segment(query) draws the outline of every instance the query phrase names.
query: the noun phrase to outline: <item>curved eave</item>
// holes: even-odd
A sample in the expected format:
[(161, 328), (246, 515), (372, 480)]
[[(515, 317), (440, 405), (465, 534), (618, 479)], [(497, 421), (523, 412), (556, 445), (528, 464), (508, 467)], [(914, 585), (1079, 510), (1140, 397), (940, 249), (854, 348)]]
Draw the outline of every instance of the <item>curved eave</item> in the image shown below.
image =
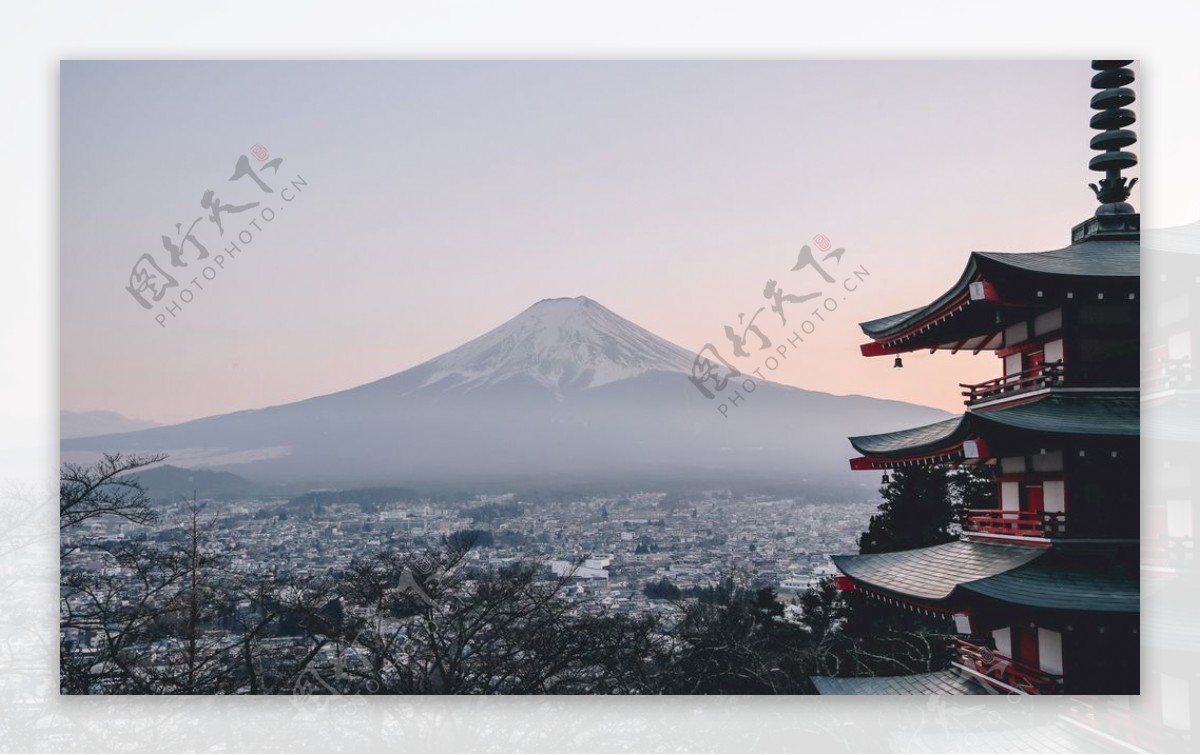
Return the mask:
[(974, 351), (997, 348), (1002, 340), (994, 327), (995, 305), (1001, 300), (994, 286), (980, 277), (973, 254), (965, 270), (953, 288), (927, 306), (860, 324), (861, 330), (873, 340), (859, 347), (864, 357), (903, 353), (923, 348), (945, 348), (954, 351), (965, 348)]
[(976, 255), (973, 253), (959, 279), (947, 292), (929, 304), (904, 312), (860, 323), (860, 327), (866, 335), (875, 340), (898, 338), (906, 332), (923, 325), (928, 325), (939, 317), (949, 314), (968, 296), (969, 284), (977, 278)]
[(1140, 243), (1138, 239), (1103, 239), (1097, 238), (1076, 243), (1062, 249), (1030, 253), (992, 252), (974, 252), (979, 268), (985, 273), (1007, 274), (1013, 271), (1030, 274), (1077, 279), (1101, 278), (1110, 280), (1123, 278), (1136, 279), (1140, 276)]
[(849, 442), (863, 457), (851, 460), (851, 468), (861, 470), (902, 466), (907, 463), (938, 463), (964, 457), (962, 445), (970, 439), (976, 443), (972, 458), (987, 454), (990, 434), (1016, 432), (1060, 436), (1137, 437), (1140, 430), (1140, 400), (1136, 393), (1105, 394), (1099, 393), (1052, 393), (1031, 400), (994, 407), (972, 409), (960, 416), (920, 427), (880, 434), (850, 437)]
[[(964, 322), (958, 320), (952, 328), (938, 329), (939, 322), (932, 324), (925, 330), (895, 339), (868, 342), (860, 345), (860, 354), (867, 357), (897, 355), (925, 349), (933, 351), (948, 350), (953, 354), (963, 350), (976, 354), (982, 351), (993, 351), (1003, 347), (1003, 330), (996, 330), (990, 325), (979, 325), (985, 332), (974, 335), (958, 335), (953, 332), (966, 327)], [(982, 316), (975, 318), (984, 322), (991, 322), (994, 315), (977, 310)]]
[(932, 424), (888, 433), (852, 437), (848, 439), (854, 448), (863, 455), (862, 460), (851, 460), (851, 469), (866, 469), (877, 468), (872, 462), (885, 462), (885, 466), (891, 467), (906, 462), (930, 462), (958, 454), (969, 433), (965, 414)]
[(1023, 280), (1047, 279), (1047, 286), (1065, 281), (1092, 279), (1109, 282), (1115, 279), (1137, 280), (1139, 273), (1139, 244), (1137, 240), (1092, 239), (1076, 243), (1063, 249), (1029, 253), (973, 252), (962, 274), (952, 288), (928, 305), (859, 324), (861, 329), (872, 341), (860, 347), (864, 356), (895, 354), (925, 348), (968, 349), (974, 351), (996, 349), (1002, 344), (994, 320), (996, 308), (1007, 303), (994, 287), (997, 282), (1014, 276)]
[(993, 577), (1021, 566), (1043, 555), (1044, 550), (961, 540), (925, 548), (889, 553), (833, 556), (832, 560), (838, 569), (857, 584), (867, 589), (879, 591), (924, 603), (944, 604), (961, 584)]

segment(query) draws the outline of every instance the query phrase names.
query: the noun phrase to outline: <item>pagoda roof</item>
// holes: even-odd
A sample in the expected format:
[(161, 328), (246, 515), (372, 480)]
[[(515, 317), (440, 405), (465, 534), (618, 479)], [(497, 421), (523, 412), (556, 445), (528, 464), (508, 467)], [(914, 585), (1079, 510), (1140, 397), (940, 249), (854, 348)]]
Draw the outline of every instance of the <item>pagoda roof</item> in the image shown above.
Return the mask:
[(1027, 253), (989, 252), (975, 252), (974, 256), (980, 258), (980, 270), (984, 272), (999, 271), (1004, 268), (1050, 275), (1093, 277), (1138, 277), (1140, 273), (1140, 242), (1136, 239), (1089, 239), (1058, 250)]
[(1034, 609), (1122, 613), (1138, 613), (1140, 603), (1138, 570), (1135, 558), (1120, 558), (1111, 553), (1076, 549), (1047, 549), (961, 540), (931, 547), (888, 553), (833, 557), (834, 563), (844, 574), (865, 587), (920, 602), (945, 603), (966, 593)]
[(983, 431), (989, 424), (1028, 431), (1066, 435), (1115, 436), (1138, 436), (1140, 431), (1140, 398), (1136, 392), (1116, 393), (1059, 393), (1051, 389), (1050, 393), (1031, 401), (968, 410), (965, 416), (970, 417), (974, 428)]
[(918, 455), (945, 449), (959, 444), (970, 435), (965, 415), (914, 428), (879, 434), (851, 437), (849, 441), (855, 449), (866, 456), (883, 457)]
[[(877, 343), (863, 346), (863, 353), (868, 356), (932, 347), (994, 349), (1001, 345), (995, 314), (1005, 302), (1005, 283), (1014, 280), (1028, 281), (1032, 278), (1047, 278), (1047, 285), (1068, 283), (1076, 279), (1137, 279), (1140, 271), (1140, 246), (1137, 233), (1087, 237), (1061, 249), (1039, 252), (972, 252), (960, 277), (950, 289), (927, 305), (861, 323), (862, 331)], [(1043, 308), (1050, 308), (1052, 302), (1046, 301)]]
[(812, 676), (811, 680), (820, 695), (975, 695), (990, 694), (981, 685), (955, 671), (946, 670), (931, 673), (895, 676), (859, 677), (838, 677)]
[(851, 445), (864, 456), (881, 459), (893, 459), (944, 455), (956, 451), (966, 439), (984, 436), (998, 428), (1038, 433), (1097, 436), (1138, 436), (1140, 427), (1140, 401), (1136, 393), (1057, 393), (1053, 390), (1032, 400), (970, 409), (960, 416), (916, 428), (849, 438)]
[(998, 575), (1027, 563), (1043, 554), (1042, 549), (961, 540), (924, 548), (888, 553), (832, 556), (837, 568), (857, 582), (888, 592), (924, 601), (941, 602), (949, 598), (960, 584)]
[(1138, 613), (1140, 605), (1139, 575), (1135, 557), (1122, 559), (1110, 552), (1085, 552), (1065, 550), (1050, 550), (1041, 557), (1011, 570), (961, 585), (964, 591), (1009, 603), (1033, 608), (1072, 611)]

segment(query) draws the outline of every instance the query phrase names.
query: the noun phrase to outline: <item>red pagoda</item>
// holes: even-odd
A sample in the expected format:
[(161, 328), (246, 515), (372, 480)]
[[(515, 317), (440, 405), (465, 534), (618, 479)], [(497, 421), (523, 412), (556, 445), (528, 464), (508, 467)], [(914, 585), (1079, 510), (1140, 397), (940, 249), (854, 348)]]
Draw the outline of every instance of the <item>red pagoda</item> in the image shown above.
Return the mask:
[(1137, 694), (1139, 669), (1139, 216), (1127, 201), (1134, 182), (1121, 175), (1138, 161), (1126, 148), (1135, 143), (1131, 60), (1093, 60), (1092, 148), (1099, 151), (1089, 166), (1105, 176), (1092, 186), (1099, 202), (1095, 215), (1072, 228), (1069, 246), (1051, 251), (1022, 253), (973, 252), (954, 287), (928, 305), (861, 324), (870, 341), (861, 347), (863, 355), (895, 357), (914, 350), (992, 352), (1000, 359), (999, 377), (979, 384), (961, 384), (966, 409), (961, 416), (926, 426), (849, 439), (860, 456), (850, 461), (852, 469), (886, 471), (922, 465), (989, 465), (999, 485), (999, 509), (969, 511), (960, 540), (911, 551), (834, 557), (841, 585), (897, 606), (953, 618), (957, 634), (953, 665), (929, 691), (944, 692), (947, 686), (1010, 694)]

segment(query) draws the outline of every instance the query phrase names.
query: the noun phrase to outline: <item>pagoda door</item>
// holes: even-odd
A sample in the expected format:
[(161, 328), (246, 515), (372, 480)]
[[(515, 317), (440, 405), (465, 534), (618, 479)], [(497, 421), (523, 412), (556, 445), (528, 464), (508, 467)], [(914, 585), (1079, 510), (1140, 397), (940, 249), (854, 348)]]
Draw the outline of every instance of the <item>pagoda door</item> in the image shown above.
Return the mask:
[(1040, 513), (1044, 511), (1044, 486), (1040, 483), (1035, 484), (1030, 484), (1026, 486), (1025, 511)]
[(1017, 665), (1008, 669), (1005, 681), (1021, 689), (1033, 691), (1028, 676), (1024, 673), (1025, 669), (1036, 670), (1040, 668), (1040, 653), (1038, 633), (1037, 628), (1026, 626), (1013, 626), (1012, 631), (1012, 659)]
[(1027, 485), (1025, 489), (1024, 504), (1024, 511), (1029, 512), (1030, 516), (1022, 518), (1022, 534), (1031, 534), (1038, 535), (1042, 534), (1044, 517), (1042, 515), (1045, 507), (1044, 488), (1041, 483)]
[(1013, 646), (1014, 660), (1030, 668), (1039, 668), (1039, 654), (1038, 633), (1036, 628), (1025, 626), (1014, 627)]

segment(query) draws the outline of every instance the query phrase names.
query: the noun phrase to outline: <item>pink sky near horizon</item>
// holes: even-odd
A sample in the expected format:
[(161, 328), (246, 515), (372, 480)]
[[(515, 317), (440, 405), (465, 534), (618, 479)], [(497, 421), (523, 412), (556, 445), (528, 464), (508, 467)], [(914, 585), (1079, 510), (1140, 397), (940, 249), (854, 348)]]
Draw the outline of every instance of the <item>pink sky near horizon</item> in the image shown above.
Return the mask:
[[(999, 375), (999, 361), (990, 355), (911, 353), (899, 371), (885, 358), (861, 358), (859, 322), (925, 304), (956, 281), (971, 250), (1033, 251), (1067, 246), (1070, 227), (1093, 213), (1088, 61), (1051, 62), (449, 63), (64, 63), (62, 71), (61, 408), (116, 411), (129, 417), (169, 422), (282, 403), (349, 388), (417, 365), (492, 329), (542, 298), (583, 295), (692, 352), (710, 342), (728, 352), (722, 328), (765, 305), (764, 282), (775, 279), (791, 294), (814, 288), (790, 271), (801, 246), (820, 233), (847, 250), (836, 276), (862, 265), (872, 273), (769, 378), (810, 390), (871, 395), (961, 411), (958, 384)], [(211, 188), (227, 203), (257, 198), (228, 179), (237, 158), (258, 142), (283, 159), (278, 176), (305, 178), (304, 191), (164, 329), (123, 288), (140, 253), (163, 255), (159, 237), (200, 214), (199, 199)], [(777, 344), (787, 334), (768, 309), (758, 320)]]

